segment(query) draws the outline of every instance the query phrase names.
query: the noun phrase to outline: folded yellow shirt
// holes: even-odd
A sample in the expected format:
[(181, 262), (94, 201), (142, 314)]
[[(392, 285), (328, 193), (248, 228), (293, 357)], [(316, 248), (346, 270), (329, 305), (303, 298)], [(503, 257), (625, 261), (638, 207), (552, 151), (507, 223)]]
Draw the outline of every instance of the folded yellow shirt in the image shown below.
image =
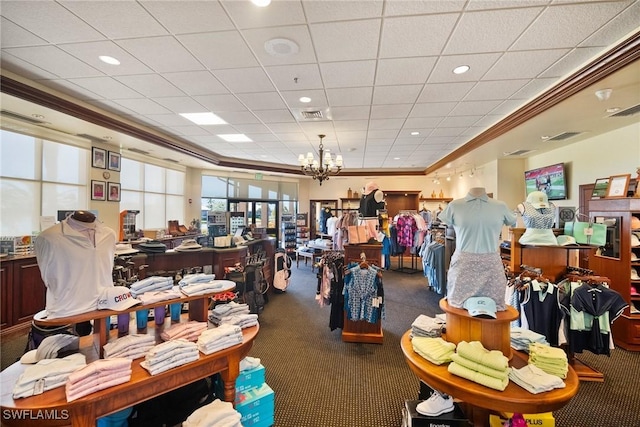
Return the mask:
[(508, 359), (500, 350), (488, 350), (478, 341), (467, 342), (465, 341), (460, 341), (457, 346), (457, 353), (461, 356), (467, 359), (488, 367), (500, 371), (508, 369)]

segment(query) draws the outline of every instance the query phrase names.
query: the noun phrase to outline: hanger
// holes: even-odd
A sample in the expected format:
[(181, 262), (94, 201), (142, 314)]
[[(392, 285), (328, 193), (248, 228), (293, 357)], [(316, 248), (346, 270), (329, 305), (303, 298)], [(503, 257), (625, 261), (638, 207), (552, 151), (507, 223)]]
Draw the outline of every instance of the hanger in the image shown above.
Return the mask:
[(363, 251), (360, 255), (361, 262), (360, 262), (359, 266), (361, 269), (365, 269), (369, 268), (369, 265), (367, 261), (366, 260), (366, 256), (364, 252)]

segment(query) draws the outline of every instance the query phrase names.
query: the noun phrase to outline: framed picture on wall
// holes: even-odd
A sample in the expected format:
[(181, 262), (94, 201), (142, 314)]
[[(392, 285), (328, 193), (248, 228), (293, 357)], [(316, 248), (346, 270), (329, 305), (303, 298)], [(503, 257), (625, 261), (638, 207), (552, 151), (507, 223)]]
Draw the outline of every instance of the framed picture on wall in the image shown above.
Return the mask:
[(594, 186), (591, 197), (593, 199), (598, 199), (603, 198), (606, 196), (607, 190), (609, 183), (609, 179), (608, 177), (606, 178), (601, 178), (596, 180)]
[(120, 191), (120, 184), (118, 183), (109, 182), (108, 184), (107, 193), (107, 200), (110, 201), (117, 201), (119, 202), (121, 198)]
[(626, 174), (622, 175), (611, 176), (609, 179), (609, 183), (606, 194), (606, 198), (622, 198), (627, 196), (627, 191), (630, 180), (630, 174)]
[(121, 156), (119, 153), (110, 151), (108, 153), (108, 168), (109, 170), (118, 171), (118, 173), (121, 169)]
[(91, 199), (94, 200), (98, 200), (102, 201), (106, 200), (106, 184), (104, 181), (100, 181), (92, 180), (91, 183)]
[(107, 157), (107, 151), (96, 147), (92, 147), (92, 167), (102, 169), (106, 169)]

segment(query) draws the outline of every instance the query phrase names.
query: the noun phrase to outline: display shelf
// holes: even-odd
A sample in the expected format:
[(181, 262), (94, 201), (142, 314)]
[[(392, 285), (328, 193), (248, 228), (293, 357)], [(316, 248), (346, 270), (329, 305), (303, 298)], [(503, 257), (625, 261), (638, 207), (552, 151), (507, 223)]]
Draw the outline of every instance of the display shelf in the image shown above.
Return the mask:
[(296, 238), (296, 219), (294, 214), (283, 214), (281, 218), (282, 243), (282, 247), (290, 257), (294, 254), (297, 247)]
[(296, 249), (305, 246), (309, 240), (308, 214), (309, 213), (297, 213), (296, 216)]

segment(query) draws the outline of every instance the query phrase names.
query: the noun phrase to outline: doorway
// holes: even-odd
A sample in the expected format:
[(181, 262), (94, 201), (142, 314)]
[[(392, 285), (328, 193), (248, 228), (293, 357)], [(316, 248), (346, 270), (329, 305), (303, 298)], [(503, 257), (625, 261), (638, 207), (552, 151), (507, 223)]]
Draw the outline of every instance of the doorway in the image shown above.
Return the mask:
[(237, 213), (244, 213), (245, 223), (246, 226), (254, 225), (255, 227), (266, 228), (267, 235), (278, 236), (278, 231), (279, 205), (277, 201), (259, 200), (228, 199), (228, 212)]
[(337, 216), (338, 202), (334, 198), (333, 200), (310, 200), (309, 220), (310, 238), (312, 240), (323, 235), (326, 231), (325, 227), (322, 226), (321, 221), (326, 221), (327, 215), (325, 212), (329, 211), (332, 216)]

